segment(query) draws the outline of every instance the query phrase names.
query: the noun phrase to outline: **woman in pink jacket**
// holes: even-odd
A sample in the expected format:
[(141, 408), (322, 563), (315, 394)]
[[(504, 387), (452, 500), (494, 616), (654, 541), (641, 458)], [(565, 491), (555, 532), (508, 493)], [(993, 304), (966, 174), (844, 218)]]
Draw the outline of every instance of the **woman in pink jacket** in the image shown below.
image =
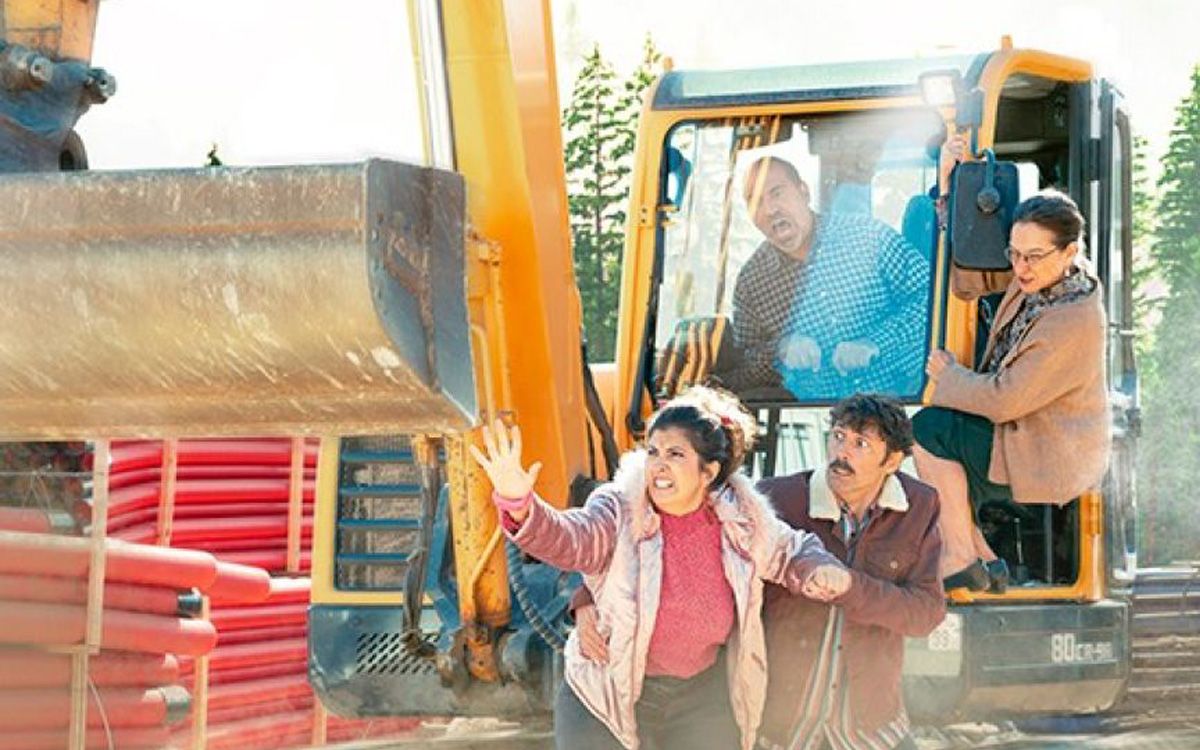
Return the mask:
[(814, 598), (831, 599), (849, 590), (850, 576), (813, 535), (786, 527), (739, 469), (753, 436), (756, 422), (730, 397), (705, 388), (695, 388), (663, 407), (650, 421), (645, 449), (625, 454), (615, 480), (595, 490), (582, 508), (559, 511), (532, 494), (539, 466), (522, 467), (520, 433), (498, 424), (483, 433), (487, 454), (471, 449), (492, 480), (504, 530), (527, 553), (561, 569), (581, 571), (596, 602), (599, 627), (611, 644), (609, 661), (602, 665), (582, 657), (576, 633), (570, 634), (564, 652), (564, 685), (560, 687), (554, 710), (556, 745), (563, 750), (589, 750), (649, 747), (663, 750), (752, 748), (765, 697), (767, 667), (760, 611), (764, 578)]

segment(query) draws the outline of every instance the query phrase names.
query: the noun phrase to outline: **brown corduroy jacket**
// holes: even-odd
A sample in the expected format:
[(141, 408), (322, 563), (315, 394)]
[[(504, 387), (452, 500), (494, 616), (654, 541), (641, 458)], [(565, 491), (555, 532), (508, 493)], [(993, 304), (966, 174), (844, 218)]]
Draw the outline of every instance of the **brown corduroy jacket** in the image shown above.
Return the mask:
[[(850, 591), (834, 603), (845, 613), (840, 640), (851, 714), (856, 729), (869, 734), (900, 719), (906, 722), (901, 690), (904, 638), (929, 635), (945, 617), (946, 606), (939, 570), (941, 540), (938, 528), (939, 506), (935, 489), (901, 472), (897, 474), (908, 508), (887, 508), (861, 533), (851, 571), (853, 582)], [(787, 744), (797, 725), (807, 698), (808, 682), (819, 653), (832, 605), (791, 595), (779, 586), (766, 586), (763, 609), (768, 663), (768, 694), (760, 734), (774, 743)], [(836, 530), (839, 522), (812, 508), (810, 487), (813, 471), (762, 480), (757, 488), (769, 497), (780, 517), (792, 527), (813, 532), (833, 555), (846, 563), (849, 551)]]
[[(991, 481), (1010, 486), (1017, 503), (1064, 503), (1099, 485), (1106, 471), (1110, 444), (1110, 418), (1105, 380), (1106, 317), (1099, 283), (1091, 294), (1067, 303), (1050, 306), (1037, 318), (993, 373), (978, 373), (958, 365), (949, 366), (936, 378), (931, 403), (986, 417), (996, 424), (989, 473)], [(1024, 295), (1014, 280), (1009, 287), (996, 313), (983, 361), (987, 360), (1003, 327), (1017, 313)]]

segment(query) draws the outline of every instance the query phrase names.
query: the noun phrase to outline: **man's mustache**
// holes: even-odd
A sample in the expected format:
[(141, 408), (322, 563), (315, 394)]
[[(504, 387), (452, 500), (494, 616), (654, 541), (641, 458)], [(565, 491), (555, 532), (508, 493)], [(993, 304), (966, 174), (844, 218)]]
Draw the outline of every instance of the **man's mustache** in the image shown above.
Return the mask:
[(840, 459), (836, 459), (828, 464), (828, 468), (831, 470), (838, 470), (853, 475), (855, 472), (853, 468), (844, 460)]

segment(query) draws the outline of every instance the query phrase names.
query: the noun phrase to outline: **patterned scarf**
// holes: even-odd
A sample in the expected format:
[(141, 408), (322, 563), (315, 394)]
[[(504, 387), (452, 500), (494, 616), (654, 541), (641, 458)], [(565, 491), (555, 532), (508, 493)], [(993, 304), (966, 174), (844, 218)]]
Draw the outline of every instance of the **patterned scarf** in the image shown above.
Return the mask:
[(1051, 307), (1069, 303), (1088, 295), (1094, 290), (1097, 283), (1078, 266), (1072, 266), (1065, 277), (1049, 287), (1024, 297), (1017, 312), (997, 335), (996, 343), (984, 364), (980, 372), (995, 373), (1006, 356), (1017, 344), (1045, 310)]

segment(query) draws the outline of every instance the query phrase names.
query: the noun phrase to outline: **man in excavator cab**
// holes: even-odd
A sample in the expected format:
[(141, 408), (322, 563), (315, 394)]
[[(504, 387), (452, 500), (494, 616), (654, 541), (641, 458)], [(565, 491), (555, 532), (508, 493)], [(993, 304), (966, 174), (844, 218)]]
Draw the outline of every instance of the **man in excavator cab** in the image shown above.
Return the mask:
[(901, 235), (883, 223), (855, 212), (837, 211), (819, 215), (810, 207), (810, 190), (793, 164), (772, 155), (757, 158), (745, 172), (744, 193), (751, 218), (765, 238), (738, 273), (733, 296), (732, 328), (736, 352), (730, 369), (715, 372), (716, 377), (739, 394), (755, 388), (785, 387), (796, 398), (833, 398), (853, 392), (904, 394), (917, 388), (924, 341), (923, 313), (930, 270), (929, 260)]

